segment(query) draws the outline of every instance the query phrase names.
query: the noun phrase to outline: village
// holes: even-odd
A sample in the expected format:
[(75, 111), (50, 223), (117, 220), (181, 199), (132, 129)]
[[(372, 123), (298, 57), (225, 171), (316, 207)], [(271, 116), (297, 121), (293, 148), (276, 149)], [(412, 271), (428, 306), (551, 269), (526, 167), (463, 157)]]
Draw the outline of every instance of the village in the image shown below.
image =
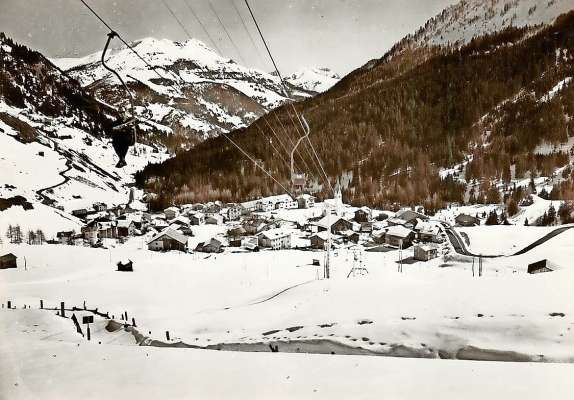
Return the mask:
[[(225, 251), (256, 252), (260, 250), (283, 250), (288, 249), (311, 250), (327, 250), (329, 241), (332, 249), (343, 247), (359, 247), (368, 251), (386, 251), (413, 248), (412, 260), (428, 261), (449, 250), (443, 245), (447, 239), (443, 224), (438, 221), (431, 221), (428, 215), (406, 208), (396, 212), (372, 210), (368, 207), (353, 207), (343, 204), (339, 193), (335, 198), (317, 204), (314, 195), (302, 194), (295, 199), (286, 194), (268, 197), (248, 202), (227, 204), (219, 201), (170, 207), (159, 213), (151, 213), (126, 206), (108, 207), (102, 202), (94, 203), (92, 210), (82, 209), (73, 210), (72, 214), (84, 222), (80, 232), (70, 231), (57, 232), (56, 237), (48, 242), (54, 244), (100, 247), (123, 243), (131, 238), (142, 238), (148, 250), (161, 252), (176, 251), (191, 253), (221, 253)], [(480, 225), (480, 219), (462, 213), (455, 221), (464, 226)]]

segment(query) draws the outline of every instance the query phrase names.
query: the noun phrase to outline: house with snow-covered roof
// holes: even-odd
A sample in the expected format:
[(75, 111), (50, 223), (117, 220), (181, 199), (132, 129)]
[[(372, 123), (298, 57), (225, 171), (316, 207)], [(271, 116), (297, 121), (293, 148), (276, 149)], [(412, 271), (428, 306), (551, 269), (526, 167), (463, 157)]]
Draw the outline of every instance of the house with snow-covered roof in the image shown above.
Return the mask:
[(172, 229), (168, 228), (153, 236), (148, 242), (148, 249), (154, 251), (163, 251), (174, 250), (187, 251), (188, 245), (188, 238), (182, 233)]
[(260, 247), (270, 248), (276, 250), (283, 249), (287, 249), (291, 248), (291, 234), (283, 229), (279, 228), (275, 228), (263, 232), (258, 235), (259, 243)]
[(164, 210), (164, 214), (166, 219), (169, 220), (176, 218), (179, 214), (179, 210), (177, 207), (171, 206), (173, 207), (169, 207)]
[(396, 247), (408, 248), (411, 245), (414, 238), (414, 232), (410, 229), (400, 225), (395, 226), (391, 226), (385, 230), (384, 239), (385, 244)]

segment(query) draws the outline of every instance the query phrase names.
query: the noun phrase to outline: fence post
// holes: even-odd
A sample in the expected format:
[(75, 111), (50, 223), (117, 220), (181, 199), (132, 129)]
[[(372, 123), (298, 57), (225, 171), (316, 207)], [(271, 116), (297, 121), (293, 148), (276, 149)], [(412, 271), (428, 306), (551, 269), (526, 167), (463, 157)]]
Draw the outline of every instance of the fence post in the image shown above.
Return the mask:
[(132, 317), (132, 326), (135, 327), (136, 327), (136, 324), (135, 319), (136, 318)]
[(170, 336), (169, 331), (166, 331), (166, 338), (168, 342), (170, 340)]
[(43, 304), (43, 300), (40, 300), (40, 309), (43, 309), (44, 308)]
[(10, 309), (11, 309), (11, 301), (9, 301), (11, 300), (7, 301), (7, 308)]
[(60, 312), (61, 310), (60, 315), (63, 317), (65, 317), (65, 306), (64, 302), (61, 302), (60, 305)]

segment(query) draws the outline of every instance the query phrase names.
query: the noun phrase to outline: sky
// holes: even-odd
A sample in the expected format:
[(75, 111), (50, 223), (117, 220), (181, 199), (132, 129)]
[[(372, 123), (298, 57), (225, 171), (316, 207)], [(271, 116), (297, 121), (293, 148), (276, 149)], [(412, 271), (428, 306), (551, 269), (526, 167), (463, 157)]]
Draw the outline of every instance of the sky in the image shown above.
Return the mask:
[[(289, 74), (306, 67), (328, 67), (341, 74), (345, 74), (374, 58), (379, 58), (395, 43), (407, 34), (413, 32), (430, 18), (458, 0), (248, 0), (281, 72)], [(147, 37), (166, 38), (179, 41), (187, 40), (189, 35), (204, 42), (224, 55), (244, 65), (271, 71), (272, 66), (243, 0), (84, 0), (128, 41)], [(0, 0), (0, 29), (10, 37), (50, 57), (78, 57), (102, 50), (108, 30), (82, 4), (80, 0)], [(181, 27), (169, 10), (182, 22)], [(199, 18), (199, 23), (190, 10)]]

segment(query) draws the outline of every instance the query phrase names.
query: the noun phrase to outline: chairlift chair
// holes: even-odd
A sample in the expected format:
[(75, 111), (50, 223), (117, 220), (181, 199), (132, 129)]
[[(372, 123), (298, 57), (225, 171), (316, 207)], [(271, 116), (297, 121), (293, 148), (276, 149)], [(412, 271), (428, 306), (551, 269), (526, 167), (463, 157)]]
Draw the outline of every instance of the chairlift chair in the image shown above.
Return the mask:
[(136, 146), (137, 152), (137, 120), (135, 114), (134, 100), (133, 95), (119, 73), (106, 64), (105, 60), (105, 56), (112, 39), (118, 36), (116, 32), (112, 31), (108, 35), (107, 41), (101, 56), (102, 66), (116, 76), (123, 86), (128, 95), (129, 105), (129, 112), (123, 108), (121, 111), (121, 118), (120, 123), (112, 128), (111, 136), (114, 149), (119, 158), (116, 168), (120, 168), (126, 166), (125, 156), (131, 146)]

